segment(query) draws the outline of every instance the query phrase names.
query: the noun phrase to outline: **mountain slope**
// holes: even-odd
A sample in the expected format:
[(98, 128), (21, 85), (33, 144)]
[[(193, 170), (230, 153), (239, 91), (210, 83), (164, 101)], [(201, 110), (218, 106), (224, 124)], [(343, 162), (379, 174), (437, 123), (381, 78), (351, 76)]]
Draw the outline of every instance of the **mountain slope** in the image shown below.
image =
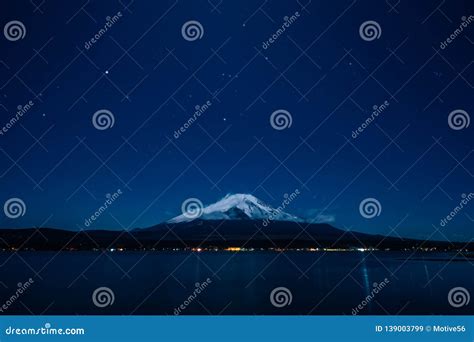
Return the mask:
[(284, 207), (273, 208), (251, 195), (245, 194), (228, 195), (219, 201), (204, 208), (200, 208), (200, 214), (193, 217), (184, 214), (149, 228), (139, 228), (127, 231), (93, 230), (75, 232), (65, 230), (44, 228), (18, 229), (0, 229), (0, 250), (8, 251), (25, 250), (81, 250), (114, 249), (147, 250), (197, 248), (223, 249), (232, 247), (274, 249), (326, 248), (351, 249), (368, 248), (398, 250), (408, 250), (433, 248), (439, 251), (474, 251), (474, 242), (426, 241), (387, 236), (367, 234), (353, 231), (346, 231), (336, 228), (329, 224), (304, 222), (300, 218), (283, 212)]
[(289, 221), (298, 222), (302, 219), (284, 212), (280, 209), (276, 209), (266, 204), (254, 196), (249, 194), (229, 194), (217, 202), (201, 209), (201, 214), (197, 217), (184, 213), (167, 221), (167, 223), (177, 223), (190, 222), (198, 218), (201, 220), (262, 220)]
[(435, 248), (439, 251), (453, 251), (457, 250), (474, 251), (474, 243), (437, 241), (426, 241), (344, 231), (327, 224), (306, 224), (298, 222), (284, 221), (273, 221), (265, 227), (263, 220), (202, 220), (198, 219), (193, 221), (173, 224), (163, 223), (153, 227), (128, 231), (116, 231), (94, 230), (77, 232), (46, 228), (34, 229), (0, 229), (0, 250), (14, 251), (19, 250), (86, 250), (120, 248), (132, 250), (149, 250), (195, 248), (218, 248), (222, 249), (232, 247), (269, 249), (270, 248), (294, 249), (299, 248), (341, 248), (345, 249), (364, 248), (369, 248), (397, 250), (412, 250), (418, 248)]

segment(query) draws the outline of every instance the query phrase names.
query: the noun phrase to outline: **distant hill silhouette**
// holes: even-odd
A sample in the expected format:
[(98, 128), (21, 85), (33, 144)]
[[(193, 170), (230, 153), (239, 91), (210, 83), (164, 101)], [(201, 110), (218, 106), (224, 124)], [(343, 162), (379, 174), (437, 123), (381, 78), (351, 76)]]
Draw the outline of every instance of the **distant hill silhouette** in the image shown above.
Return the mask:
[(197, 247), (206, 248), (216, 247), (220, 248), (235, 247), (258, 248), (369, 248), (397, 250), (416, 248), (435, 248), (443, 250), (456, 250), (463, 249), (474, 251), (474, 243), (435, 241), (427, 241), (368, 234), (350, 231), (344, 231), (327, 224), (311, 224), (287, 221), (241, 220), (205, 220), (197, 219), (191, 222), (173, 223), (164, 223), (148, 228), (125, 231), (96, 230), (78, 231), (72, 231), (48, 228), (8, 229), (0, 229), (0, 249), (43, 250), (84, 250), (118, 248), (131, 249), (153, 249)]

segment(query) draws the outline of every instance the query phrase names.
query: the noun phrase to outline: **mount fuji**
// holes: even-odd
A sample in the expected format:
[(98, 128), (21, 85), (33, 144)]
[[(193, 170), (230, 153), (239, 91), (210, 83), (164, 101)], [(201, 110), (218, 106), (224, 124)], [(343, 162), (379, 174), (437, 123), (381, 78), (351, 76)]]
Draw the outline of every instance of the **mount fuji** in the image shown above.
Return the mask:
[(285, 205), (275, 208), (267, 204), (250, 194), (231, 194), (214, 203), (204, 207), (198, 200), (189, 209), (193, 209), (169, 220), (150, 227), (133, 229), (129, 231), (92, 230), (75, 232), (66, 230), (46, 228), (8, 229), (0, 229), (0, 250), (10, 250), (14, 248), (28, 250), (83, 250), (110, 249), (151, 250), (185, 249), (194, 248), (224, 249), (233, 248), (281, 249), (322, 248), (352, 250), (356, 249), (401, 250), (417, 250), (418, 248), (451, 251), (459, 250), (474, 251), (474, 243), (420, 240), (370, 234), (354, 231), (341, 230), (327, 223), (308, 222), (284, 211)]
[(190, 222), (196, 219), (205, 220), (265, 220), (282, 221), (301, 222), (303, 220), (293, 215), (283, 212), (280, 208), (276, 209), (265, 203), (254, 196), (249, 194), (229, 194), (217, 202), (200, 209), (200, 215), (188, 215), (185, 213), (168, 220), (167, 223), (179, 223)]

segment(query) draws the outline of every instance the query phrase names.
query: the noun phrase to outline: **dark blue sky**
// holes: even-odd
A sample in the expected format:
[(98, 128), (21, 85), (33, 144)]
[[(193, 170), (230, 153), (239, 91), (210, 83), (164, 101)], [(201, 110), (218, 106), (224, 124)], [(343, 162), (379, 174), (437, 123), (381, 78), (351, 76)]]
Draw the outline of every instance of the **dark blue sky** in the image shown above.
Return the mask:
[[(439, 47), (474, 11), (472, 1), (452, 1), (440, 6), (434, 1), (401, 2), (394, 7), (385, 1), (282, 1), (132, 1), (47, 1), (37, 8), (27, 0), (1, 2), (1, 27), (13, 20), (21, 21), (27, 30), (24, 38), (11, 42), (1, 35), (0, 98), (1, 127), (14, 117), (17, 106), (33, 101), (35, 105), (0, 137), (1, 153), (0, 176), (1, 204), (11, 198), (20, 198), (26, 203), (26, 215), (13, 219), (0, 215), (0, 227), (50, 226), (76, 229), (105, 202), (106, 195), (121, 189), (123, 193), (90, 228), (118, 229), (150, 226), (179, 214), (182, 201), (192, 196), (208, 205), (231, 192), (251, 193), (276, 207), (283, 201), (284, 194), (299, 189), (301, 194), (286, 210), (298, 215), (330, 219), (334, 226), (366, 232), (425, 238), (468, 240), (473, 238), (474, 205), (468, 205), (444, 228), (439, 223), (473, 188), (474, 163), (472, 125), (457, 131), (448, 125), (448, 114), (459, 109), (472, 116), (474, 22), (467, 26), (444, 50)], [(360, 215), (359, 203), (366, 198), (376, 198), (383, 208), (379, 216), (369, 220)], [(114, 127), (98, 131), (91, 122), (93, 114), (102, 108), (114, 113)], [(291, 127), (279, 131), (271, 127), (269, 116), (278, 109), (288, 110), (292, 119)], [(359, 26), (370, 19), (377, 22), (382, 30), (379, 38), (368, 42), (360, 37)], [(180, 32), (184, 22), (196, 20), (204, 27), (201, 39), (187, 41)], [(212, 104), (177, 140), (173, 135), (207, 100)], [(355, 140), (351, 134), (386, 100), (389, 104)], [(87, 50), (84, 45), (120, 10), (122, 16)], [(266, 50), (261, 46), (298, 10), (299, 16)]]

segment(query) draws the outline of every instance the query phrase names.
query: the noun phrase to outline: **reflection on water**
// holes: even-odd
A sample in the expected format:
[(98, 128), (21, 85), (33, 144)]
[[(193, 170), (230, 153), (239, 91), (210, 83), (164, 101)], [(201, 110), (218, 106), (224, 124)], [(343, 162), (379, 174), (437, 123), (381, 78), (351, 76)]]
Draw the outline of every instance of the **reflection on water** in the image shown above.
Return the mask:
[[(455, 287), (464, 287), (474, 294), (474, 263), (462, 257), (439, 253), (424, 253), (410, 257), (410, 253), (396, 252), (379, 252), (375, 253), (349, 252), (314, 253), (300, 252), (259, 252), (247, 253), (213, 252), (199, 253), (177, 252), (117, 252), (113, 253), (91, 252), (25, 252), (17, 254), (0, 253), (1, 275), (0, 302), (5, 302), (16, 291), (17, 283), (33, 278), (35, 283), (11, 305), (2, 314), (171, 314), (183, 303), (189, 302), (183, 310), (179, 310), (181, 314), (349, 314), (370, 295), (374, 296), (356, 314), (472, 314), (472, 304), (458, 308), (450, 306), (447, 299), (448, 292)], [(109, 287), (113, 292), (115, 297), (112, 305), (102, 308), (95, 307), (91, 298), (93, 291), (100, 287)], [(278, 308), (272, 305), (269, 298), (271, 291), (277, 287), (285, 287), (291, 291), (292, 301), (290, 305)], [(196, 283), (202, 284), (207, 278), (213, 279), (211, 284), (196, 295)], [(374, 288), (382, 283), (386, 277), (390, 282), (374, 294)], [(193, 295), (192, 301), (187, 300)]]

